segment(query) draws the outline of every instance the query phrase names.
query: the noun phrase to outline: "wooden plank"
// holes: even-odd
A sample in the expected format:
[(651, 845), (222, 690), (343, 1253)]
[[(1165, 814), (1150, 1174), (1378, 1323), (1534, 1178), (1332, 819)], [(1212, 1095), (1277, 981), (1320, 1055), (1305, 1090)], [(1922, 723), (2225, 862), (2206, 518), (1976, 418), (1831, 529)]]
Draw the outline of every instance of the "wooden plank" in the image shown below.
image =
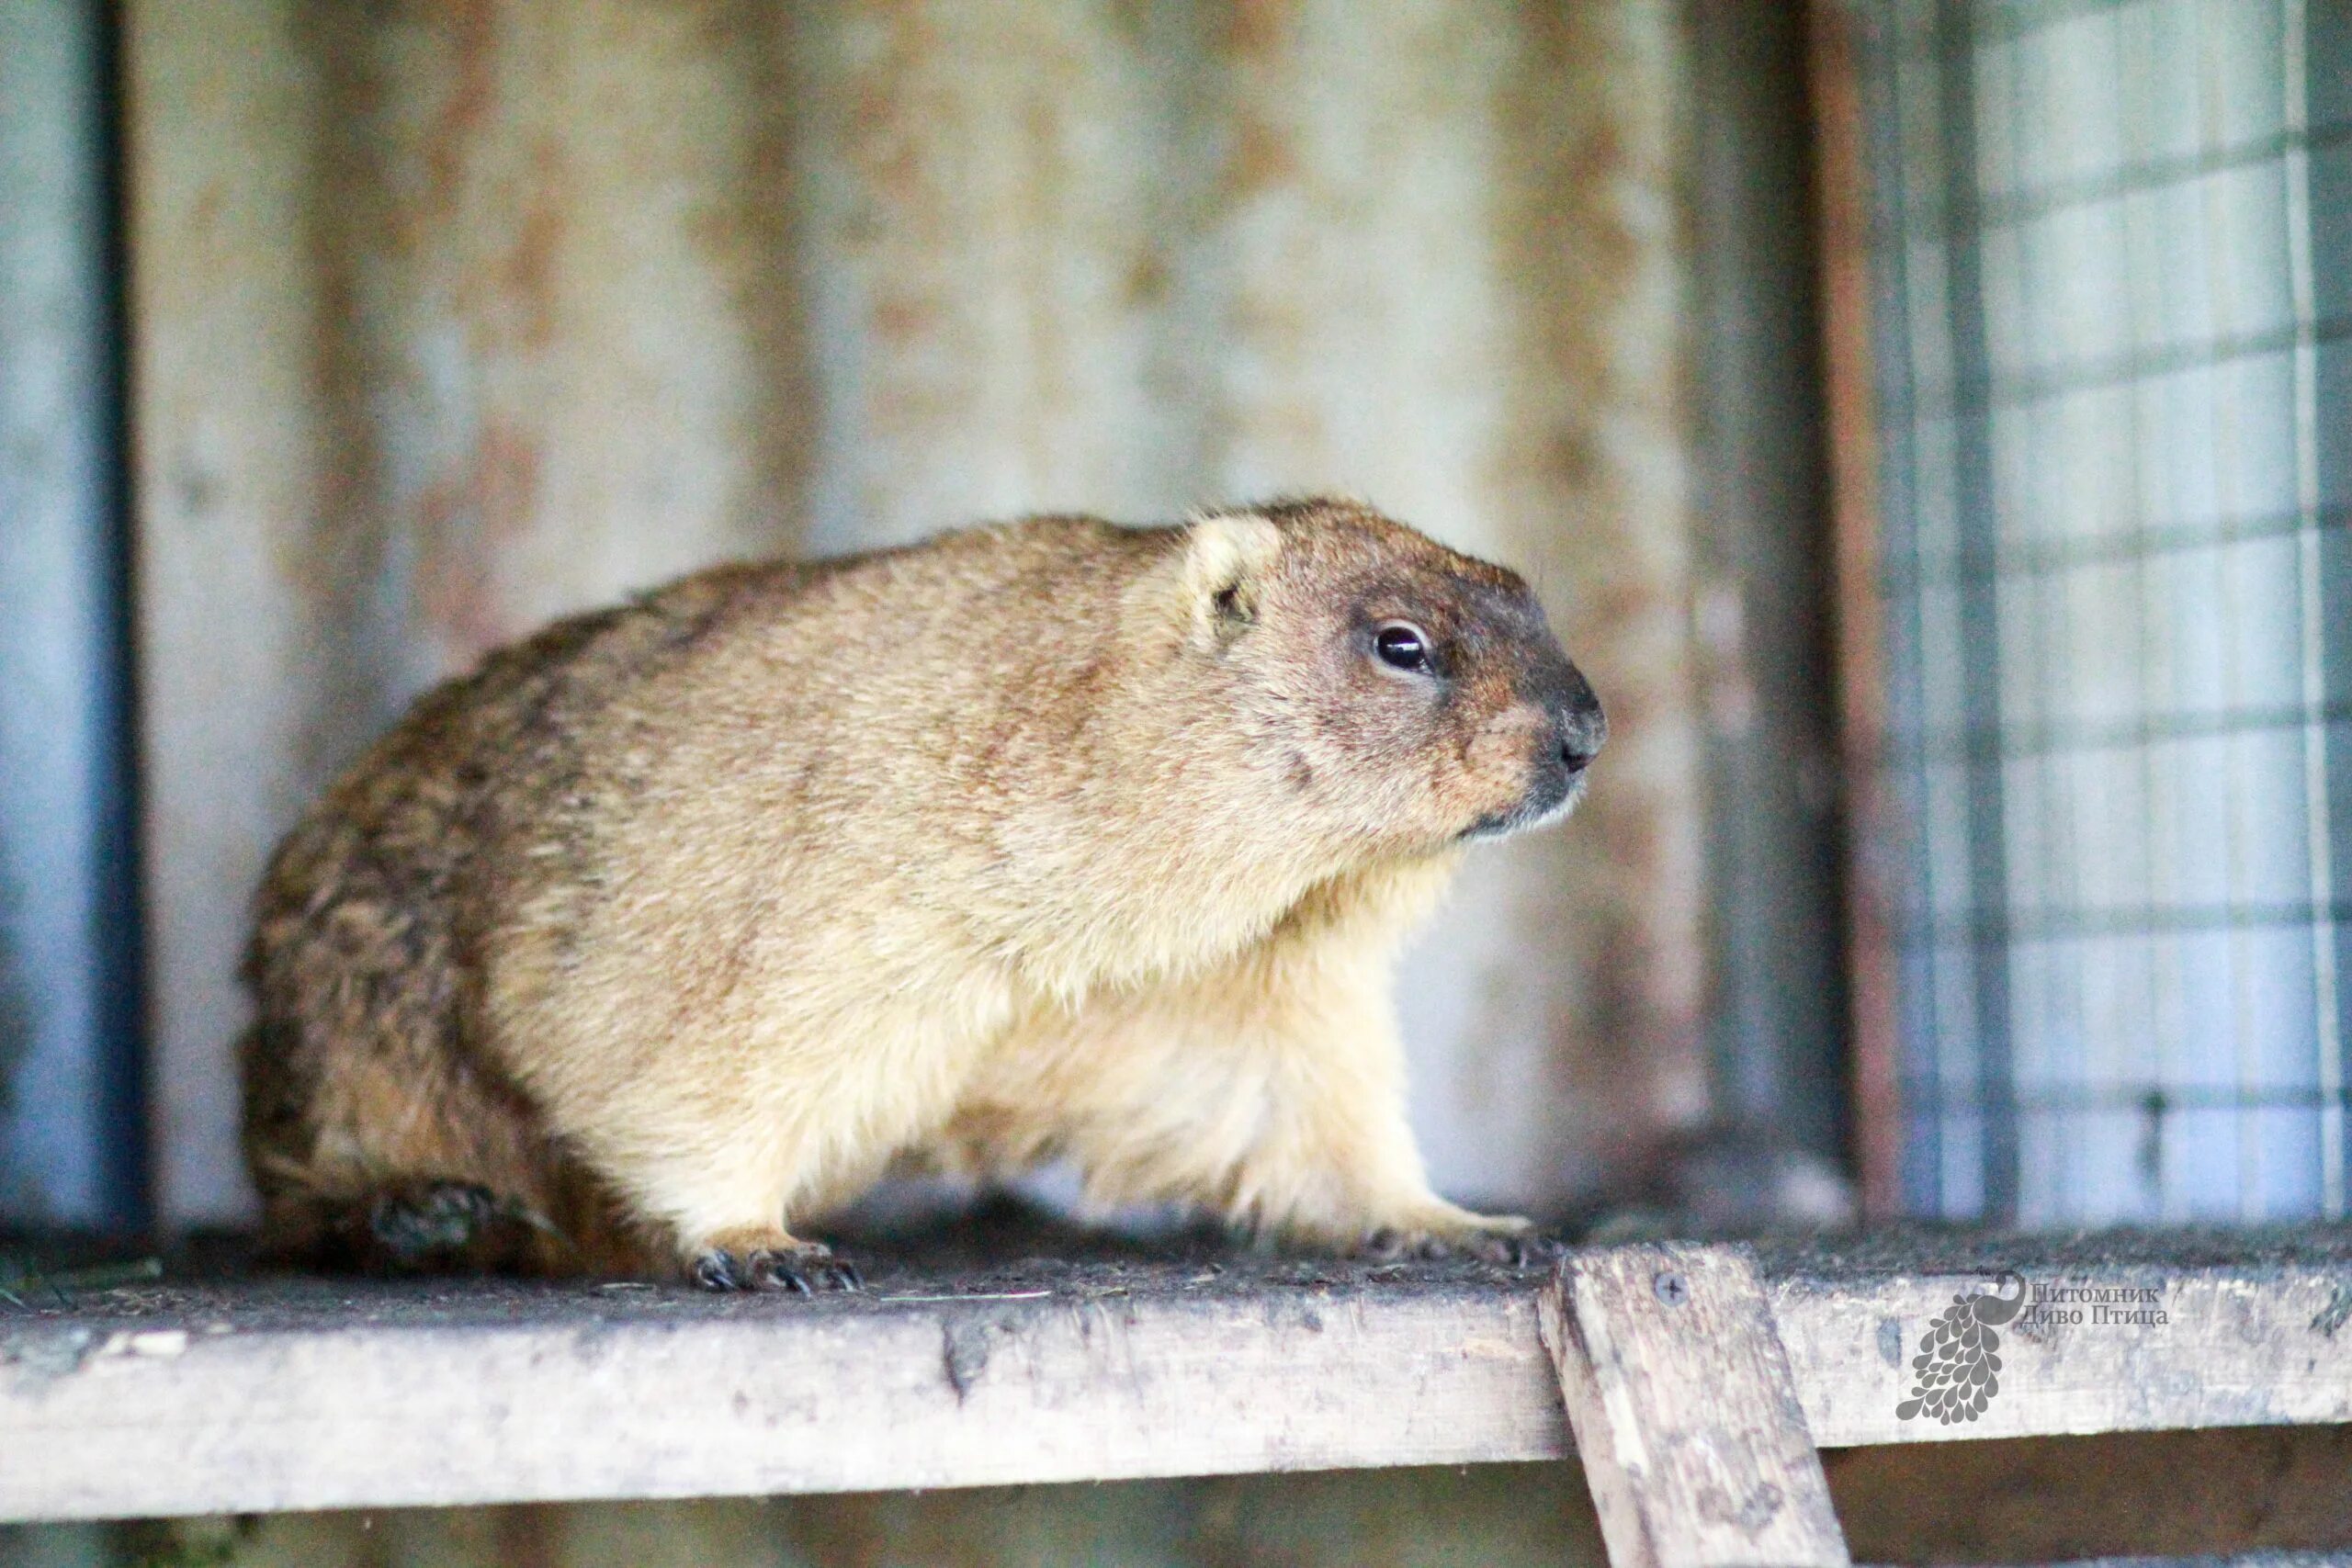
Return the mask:
[(1742, 1568), (1757, 1564), (1845, 1564), (1849, 1561), (1814, 1439), (1807, 1429), (1768, 1299), (1747, 1253), (1724, 1245), (1666, 1244), (1584, 1251), (1563, 1259), (1540, 1315), (1613, 1568)]
[(1013, 1291), (979, 1298), (888, 1300), (710, 1300), (681, 1291), (482, 1287), (434, 1298), (385, 1287), (331, 1292), (317, 1311), (196, 1292), (169, 1311), (0, 1326), (0, 1518), (55, 1518), (571, 1498), (749, 1495), (1476, 1461), (1499, 1452), (1556, 1458), (1565, 1449), (1560, 1404), (1535, 1332), (1533, 1293), (1439, 1286), (1377, 1289), (1186, 1287), (1180, 1270), (1153, 1289)]
[(2093, 1270), (2047, 1269), (2025, 1274), (2028, 1303), (2017, 1318), (1996, 1325), (1999, 1388), (1973, 1416), (1946, 1425), (1925, 1414), (1899, 1414), (1915, 1389), (1923, 1332), (1962, 1295), (1985, 1292), (1994, 1282), (1985, 1273), (1907, 1275), (1865, 1283), (1786, 1280), (1773, 1292), (1774, 1305), (1809, 1426), (1824, 1447), (2201, 1427), (2348, 1423), (2352, 1416), (2352, 1275), (2342, 1265), (2183, 1270), (2148, 1264)]
[[(876, 1267), (875, 1292), (860, 1299), (725, 1300), (672, 1288), (487, 1282), (395, 1284), (320, 1280), (151, 1285), (0, 1310), (0, 1518), (91, 1517), (302, 1507), (851, 1490), (1300, 1469), (1560, 1459), (1571, 1450), (1556, 1368), (1538, 1330), (1544, 1274), (1460, 1264), (1380, 1268), (1241, 1258), (1218, 1263), (1045, 1264), (944, 1275)], [(1825, 1446), (2211, 1426), (2352, 1422), (2352, 1232), (2339, 1227), (2282, 1243), (1872, 1245), (1868, 1260), (1813, 1248), (1758, 1251), (1761, 1276), (1807, 1428)], [(1984, 1290), (1999, 1267), (2016, 1267), (2031, 1289), (2160, 1291), (2167, 1323), (2002, 1325), (2000, 1388), (1973, 1424), (1900, 1416), (1922, 1330), (1960, 1292)]]
[(2332, 1544), (2352, 1548), (2352, 1427), (2233, 1428), (1848, 1449), (1823, 1455), (1851, 1550), (1859, 1561), (1933, 1563), (1998, 1561), (2025, 1565), (2089, 1556), (2149, 1559)]

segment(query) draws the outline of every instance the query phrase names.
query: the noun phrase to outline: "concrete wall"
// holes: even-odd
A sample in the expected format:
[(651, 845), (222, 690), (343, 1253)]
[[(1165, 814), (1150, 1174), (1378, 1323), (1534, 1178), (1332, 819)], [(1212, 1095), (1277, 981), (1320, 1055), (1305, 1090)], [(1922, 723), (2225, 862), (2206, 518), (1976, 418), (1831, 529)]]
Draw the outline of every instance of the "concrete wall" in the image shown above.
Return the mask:
[(1558, 6), (1501, 1), (789, 6), (649, 0), (295, 5), (292, 0), (134, 1), (128, 10), (145, 760), (157, 1003), (157, 1146), (166, 1213), (199, 1224), (245, 1215), (227, 1054), (243, 1010), (231, 978), (244, 901), (268, 847), (303, 801), (418, 690), (544, 618), (740, 552), (858, 548), (1008, 512), (1078, 506), (1140, 521), (1210, 499), (1342, 487), (1530, 573), (1611, 707), (1616, 734), (1588, 808), (1566, 831), (1486, 852), (1407, 968), (1421, 1130), (1440, 1184), (1473, 1200), (1562, 1206), (1643, 1175), (1663, 1140), (1707, 1113), (1700, 921), (1701, 740), (1694, 689), (1679, 208), (1684, 91), (1677, 9), (1651, 0)]

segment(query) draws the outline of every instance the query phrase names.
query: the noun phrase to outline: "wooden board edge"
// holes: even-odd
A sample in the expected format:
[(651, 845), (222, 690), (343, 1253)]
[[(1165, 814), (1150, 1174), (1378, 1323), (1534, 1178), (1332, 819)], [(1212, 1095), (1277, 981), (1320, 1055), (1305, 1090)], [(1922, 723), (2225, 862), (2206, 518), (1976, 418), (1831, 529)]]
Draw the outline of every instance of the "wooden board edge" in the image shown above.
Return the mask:
[(730, 1320), (230, 1329), (153, 1328), (17, 1342), (0, 1374), (0, 1520), (46, 1520), (348, 1507), (859, 1491), (1558, 1459), (1567, 1437), (1530, 1293), (1408, 1295), (1375, 1304), (1346, 1292), (1277, 1297), (1145, 1303), (1071, 1299)]

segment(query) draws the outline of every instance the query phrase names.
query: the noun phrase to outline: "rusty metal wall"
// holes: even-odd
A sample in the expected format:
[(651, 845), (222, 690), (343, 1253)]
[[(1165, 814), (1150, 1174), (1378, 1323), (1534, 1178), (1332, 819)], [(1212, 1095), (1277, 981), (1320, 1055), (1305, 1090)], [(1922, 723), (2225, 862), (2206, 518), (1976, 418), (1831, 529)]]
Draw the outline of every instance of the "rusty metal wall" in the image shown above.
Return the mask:
[(268, 846), (305, 799), (417, 690), (542, 619), (734, 553), (857, 548), (1008, 512), (1076, 506), (1141, 520), (1208, 499), (1340, 487), (1529, 572), (1611, 706), (1616, 735), (1586, 812), (1564, 832), (1486, 851), (1407, 967), (1420, 1127), (1441, 1185), (1467, 1198), (1555, 1206), (1595, 1197), (1709, 1110), (1702, 1017), (1700, 726), (1693, 689), (1678, 211), (1683, 87), (1676, 7), (1652, 0), (1173, 3), (757, 5), (749, 0), (133, 1), (128, 9), (141, 602), (160, 1165), (166, 1213), (185, 1224), (243, 1216), (228, 1052), (243, 1007), (231, 979), (246, 897)]

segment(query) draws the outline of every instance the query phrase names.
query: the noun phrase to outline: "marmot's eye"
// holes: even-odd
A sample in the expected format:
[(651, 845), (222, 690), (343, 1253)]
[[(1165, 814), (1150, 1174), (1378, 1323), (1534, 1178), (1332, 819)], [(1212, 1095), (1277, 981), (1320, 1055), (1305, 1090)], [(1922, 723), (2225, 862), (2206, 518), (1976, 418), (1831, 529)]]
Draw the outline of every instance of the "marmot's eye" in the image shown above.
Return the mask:
[(1429, 649), (1426, 635), (1418, 627), (1407, 622), (1390, 622), (1380, 626), (1375, 634), (1374, 646), (1380, 659), (1391, 667), (1405, 671), (1426, 671), (1429, 667)]

